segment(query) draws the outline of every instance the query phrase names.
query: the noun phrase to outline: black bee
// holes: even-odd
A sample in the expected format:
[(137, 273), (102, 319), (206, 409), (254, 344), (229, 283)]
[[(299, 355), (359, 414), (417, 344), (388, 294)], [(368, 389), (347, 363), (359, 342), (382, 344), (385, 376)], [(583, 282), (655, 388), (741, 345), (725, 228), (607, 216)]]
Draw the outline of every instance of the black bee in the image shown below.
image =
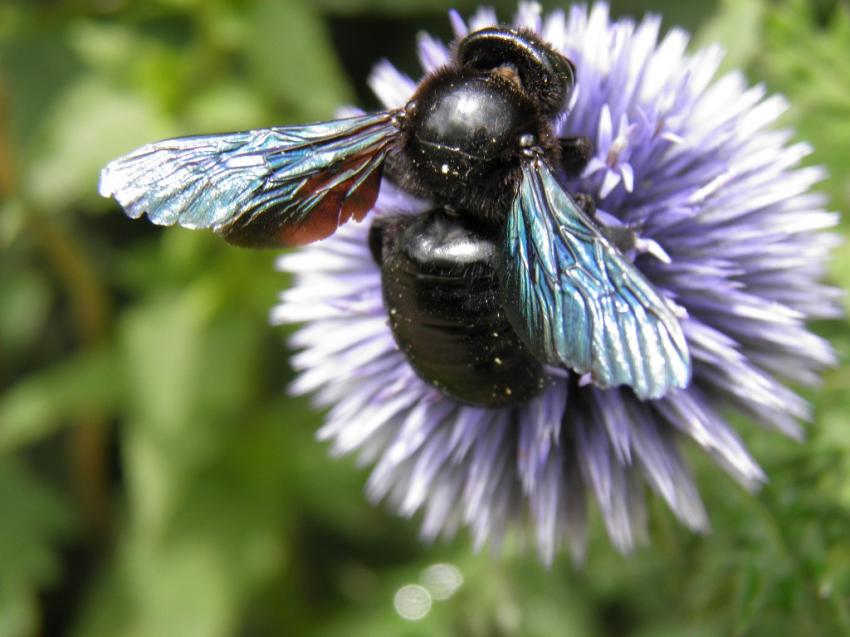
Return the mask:
[(640, 399), (657, 398), (690, 382), (690, 358), (679, 322), (672, 309), (594, 221), (590, 197), (572, 197), (559, 182), (560, 172), (581, 170), (591, 151), (585, 138), (557, 139), (551, 122), (567, 102), (575, 86), (574, 64), (529, 31), (489, 27), (468, 35), (456, 45), (450, 64), (425, 78), (403, 109), (314, 124), (168, 140), (144, 146), (108, 165), (101, 174), (100, 194), (115, 197), (133, 219), (146, 213), (155, 224), (212, 228), (231, 243), (251, 247), (294, 246), (327, 237), (352, 217), (360, 221), (375, 204), (385, 162), (389, 177), (408, 191), (434, 202), (430, 212), (377, 218), (370, 231), (370, 248), (381, 269), (384, 297), (393, 334), (415, 370), (427, 382), (460, 401), (487, 407), (523, 403), (544, 387), (550, 366), (574, 371), (601, 387), (629, 385)]

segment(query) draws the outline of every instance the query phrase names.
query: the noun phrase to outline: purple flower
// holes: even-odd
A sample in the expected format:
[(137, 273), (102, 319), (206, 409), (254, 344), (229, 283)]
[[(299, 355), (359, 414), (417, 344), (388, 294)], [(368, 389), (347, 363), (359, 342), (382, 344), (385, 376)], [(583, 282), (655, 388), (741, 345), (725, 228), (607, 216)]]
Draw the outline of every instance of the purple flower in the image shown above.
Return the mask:
[[(824, 197), (809, 190), (825, 175), (819, 167), (799, 167), (810, 146), (791, 142), (791, 132), (771, 128), (786, 103), (760, 86), (748, 87), (739, 72), (714, 78), (723, 53), (715, 47), (687, 55), (688, 34), (674, 28), (659, 42), (660, 18), (611, 21), (605, 3), (542, 15), (538, 4), (522, 3), (514, 24), (533, 29), (577, 64), (577, 92), (557, 124), (559, 135), (586, 135), (595, 142), (595, 154), (581, 177), (568, 186), (596, 197), (600, 222), (625, 224), (639, 234), (634, 262), (653, 284), (688, 312), (683, 324), (694, 366), (691, 387), (643, 403), (629, 389), (602, 389), (576, 382), (574, 374), (561, 374), (543, 394), (519, 408), (476, 409), (448, 399), (418, 378), (394, 343), (382, 301), (380, 275), (367, 246), (368, 223), (344, 226), (333, 238), (280, 258), (279, 267), (296, 275), (273, 315), (276, 322), (304, 322), (293, 339), (299, 376), (292, 391), (313, 394), (317, 405), (330, 409), (318, 437), (331, 441), (334, 454), (358, 453), (364, 463), (374, 465), (367, 489), (372, 500), (387, 499), (402, 516), (423, 511), (422, 535), (429, 540), (468, 525), (477, 545), (499, 541), (512, 522), (532, 531), (543, 560), (550, 563), (562, 542), (580, 560), (586, 545), (587, 493), (592, 493), (614, 546), (625, 552), (646, 538), (645, 485), (658, 494), (685, 525), (698, 532), (708, 528), (707, 515), (678, 447), (691, 438), (747, 489), (757, 488), (766, 477), (722, 415), (731, 406), (766, 427), (798, 439), (810, 407), (783, 382), (811, 385), (834, 359), (830, 345), (806, 329), (805, 320), (838, 316), (838, 291), (819, 283), (836, 236), (821, 231), (836, 224), (836, 215), (823, 211)], [(384, 61), (376, 67), (370, 84), (388, 109), (404, 105), (417, 84)], [(428, 206), (385, 182), (373, 216), (423, 210)], [(450, 54), (446, 45), (424, 34), (417, 46), (426, 73), (444, 63)], [(454, 11), (449, 17), (457, 38), (498, 21), (492, 11), (480, 10), (467, 23)]]

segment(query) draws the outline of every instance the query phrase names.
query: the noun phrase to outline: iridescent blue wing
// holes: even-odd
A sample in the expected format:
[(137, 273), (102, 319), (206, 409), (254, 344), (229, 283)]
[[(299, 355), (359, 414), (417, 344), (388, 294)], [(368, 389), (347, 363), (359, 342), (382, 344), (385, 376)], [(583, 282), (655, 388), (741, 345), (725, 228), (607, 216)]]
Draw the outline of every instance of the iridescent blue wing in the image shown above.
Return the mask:
[(190, 228), (212, 228), (231, 243), (252, 247), (269, 247), (304, 244), (328, 236), (353, 216), (360, 221), (373, 206), (380, 186), (382, 163), (400, 135), (393, 111), (307, 125), (264, 129), (237, 133), (172, 139), (146, 145), (108, 164), (101, 173), (99, 190), (103, 196), (114, 197), (133, 219), (146, 213), (152, 222), (161, 225), (177, 224)]
[(551, 170), (541, 158), (525, 161), (522, 169), (523, 177), (504, 230), (500, 277), (507, 310), (515, 329), (538, 357), (549, 364), (565, 366), (580, 374), (590, 373), (593, 382), (602, 387), (629, 385), (640, 399), (659, 398), (672, 389), (688, 386), (691, 369), (688, 349), (678, 320), (670, 306), (636, 268), (605, 237), (557, 181)]

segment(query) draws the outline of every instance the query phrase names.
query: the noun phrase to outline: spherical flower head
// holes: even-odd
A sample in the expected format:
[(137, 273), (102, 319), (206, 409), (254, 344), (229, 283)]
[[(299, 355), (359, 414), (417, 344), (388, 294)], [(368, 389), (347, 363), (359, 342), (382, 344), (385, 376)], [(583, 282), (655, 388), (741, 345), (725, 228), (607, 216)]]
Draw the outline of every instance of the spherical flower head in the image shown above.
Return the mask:
[[(660, 40), (660, 18), (611, 20), (605, 3), (542, 14), (538, 4), (522, 3), (513, 24), (534, 31), (576, 63), (578, 87), (555, 125), (559, 136), (584, 135), (594, 141), (594, 155), (581, 176), (566, 183), (570, 190), (594, 196), (599, 224), (627, 226), (639, 235), (630, 257), (657, 290), (684, 309), (682, 325), (693, 362), (691, 386), (653, 401), (641, 401), (627, 388), (600, 389), (568, 372), (555, 370), (545, 392), (522, 406), (494, 409), (468, 407), (446, 397), (418, 377), (394, 342), (381, 294), (381, 273), (367, 247), (368, 223), (345, 225), (334, 237), (279, 259), (280, 268), (296, 275), (274, 313), (275, 321), (304, 323), (293, 339), (298, 376), (292, 391), (313, 394), (317, 405), (329, 410), (318, 437), (330, 441), (335, 454), (357, 453), (365, 464), (375, 464), (366, 490), (373, 500), (387, 499), (402, 516), (423, 512), (422, 534), (428, 540), (469, 526), (476, 544), (498, 543), (511, 525), (532, 532), (541, 556), (548, 564), (564, 543), (578, 560), (585, 553), (588, 494), (595, 500), (613, 545), (625, 552), (646, 539), (646, 486), (662, 498), (683, 524), (698, 532), (708, 528), (706, 513), (679, 447), (690, 438), (749, 490), (758, 487), (766, 477), (722, 414), (731, 406), (766, 427), (796, 438), (809, 414), (808, 404), (783, 383), (811, 385), (834, 359), (830, 345), (807, 330), (805, 320), (838, 316), (838, 291), (819, 283), (836, 236), (822, 231), (838, 221), (811, 189), (824, 175), (821, 168), (798, 165), (811, 149), (772, 125), (785, 108), (783, 99), (747, 85), (740, 72), (715, 78), (723, 54), (718, 47), (686, 54), (687, 33), (673, 28)], [(404, 106), (417, 84), (384, 61), (375, 70), (370, 84), (388, 109)], [(428, 206), (385, 182), (372, 216), (424, 211)], [(426, 34), (418, 42), (419, 57), (426, 74), (449, 61), (450, 48)], [(481, 10), (466, 22), (454, 11), (449, 19), (457, 37), (498, 23), (493, 11)]]

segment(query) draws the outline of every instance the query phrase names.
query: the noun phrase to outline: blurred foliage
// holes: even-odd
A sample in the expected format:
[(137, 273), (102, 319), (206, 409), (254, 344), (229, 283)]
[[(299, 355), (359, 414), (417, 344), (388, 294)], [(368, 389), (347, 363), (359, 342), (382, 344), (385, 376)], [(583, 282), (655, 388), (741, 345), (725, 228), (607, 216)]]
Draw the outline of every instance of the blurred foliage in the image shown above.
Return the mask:
[[(130, 222), (96, 192), (98, 170), (105, 162), (138, 144), (168, 135), (245, 128), (328, 117), (344, 101), (374, 105), (363, 81), (371, 64), (384, 55), (414, 73), (413, 38), (421, 28), (449, 38), (445, 10), (453, 4), (468, 13), (474, 3), (424, 0), (289, 1), (187, 0), (6, 0), (0, 11), (0, 637), (47, 635), (152, 637), (238, 635), (634, 635), (850, 635), (850, 365), (829, 372), (823, 389), (810, 394), (818, 416), (802, 446), (740, 425), (773, 481), (756, 497), (744, 493), (698, 453), (691, 453), (716, 530), (702, 539), (679, 528), (661, 504), (653, 503), (653, 545), (628, 559), (617, 555), (596, 527), (586, 568), (577, 570), (564, 559), (548, 571), (517, 546), (501, 558), (473, 554), (466, 538), (432, 547), (419, 545), (415, 521), (403, 521), (366, 504), (361, 492), (365, 472), (348, 460), (332, 460), (312, 437), (321, 416), (283, 392), (292, 377), (283, 343), (287, 330), (268, 328), (267, 315), (286, 279), (273, 271), (273, 254), (236, 251), (209, 235)], [(824, 186), (836, 210), (850, 210), (850, 11), (836, 0), (721, 0), (709, 2), (626, 0), (614, 3), (615, 13), (657, 12), (697, 33), (697, 42), (720, 41), (730, 50), (727, 68), (738, 66), (790, 100), (786, 121), (816, 148), (809, 161), (827, 166), (832, 176)], [(403, 621), (393, 610), (393, 593), (433, 562), (455, 563), (466, 580), (459, 592), (417, 623)], [(848, 361), (850, 333), (844, 323), (818, 326)], [(833, 278), (850, 289), (850, 254), (842, 249), (834, 261)], [(495, 3), (504, 17), (514, 9), (507, 1)]]

